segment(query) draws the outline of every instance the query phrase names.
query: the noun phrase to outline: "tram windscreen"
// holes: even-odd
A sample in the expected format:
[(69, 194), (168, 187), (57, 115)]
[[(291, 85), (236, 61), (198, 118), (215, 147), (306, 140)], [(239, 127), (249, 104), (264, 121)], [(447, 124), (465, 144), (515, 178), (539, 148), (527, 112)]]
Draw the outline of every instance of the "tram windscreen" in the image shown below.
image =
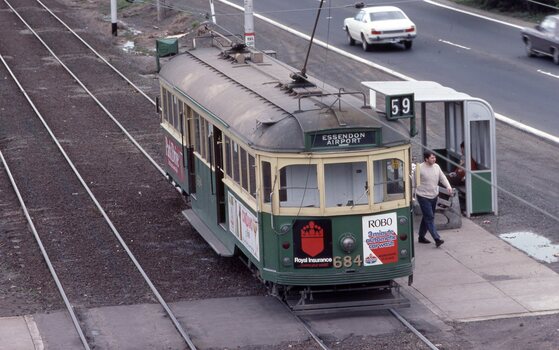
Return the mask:
[(393, 159), (377, 160), (373, 162), (374, 176), (374, 202), (379, 203), (392, 200), (403, 199), (404, 197), (404, 163), (400, 160), (395, 158)]
[(319, 207), (319, 195), (317, 177), (317, 167), (313, 164), (298, 164), (284, 167), (280, 171), (280, 207)]
[(324, 168), (325, 188), (325, 198), (327, 207), (335, 207), (361, 205), (368, 205), (368, 199), (367, 166), (366, 162), (355, 162), (349, 163), (325, 164)]

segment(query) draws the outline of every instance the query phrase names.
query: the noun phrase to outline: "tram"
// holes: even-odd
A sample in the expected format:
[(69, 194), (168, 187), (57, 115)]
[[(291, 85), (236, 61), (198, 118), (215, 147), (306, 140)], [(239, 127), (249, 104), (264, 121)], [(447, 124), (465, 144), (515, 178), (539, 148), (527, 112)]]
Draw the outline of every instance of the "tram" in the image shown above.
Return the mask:
[[(403, 297), (394, 293), (397, 278), (405, 278), (412, 284), (414, 257), (410, 176), (411, 165), (409, 129), (401, 119), (389, 120), (373, 109), (362, 92), (351, 92), (330, 86), (311, 77), (302, 77), (292, 68), (270, 56), (210, 33), (204, 40), (197, 38), (195, 48), (180, 53), (163, 64), (159, 74), (161, 126), (165, 151), (165, 170), (170, 181), (187, 196), (191, 208), (183, 212), (194, 227), (221, 256), (240, 256), (276, 294), (289, 301), (293, 309), (301, 312), (330, 309), (373, 309), (388, 303), (391, 307), (405, 304)], [(381, 302), (371, 296), (379, 291), (390, 291), (390, 296)]]

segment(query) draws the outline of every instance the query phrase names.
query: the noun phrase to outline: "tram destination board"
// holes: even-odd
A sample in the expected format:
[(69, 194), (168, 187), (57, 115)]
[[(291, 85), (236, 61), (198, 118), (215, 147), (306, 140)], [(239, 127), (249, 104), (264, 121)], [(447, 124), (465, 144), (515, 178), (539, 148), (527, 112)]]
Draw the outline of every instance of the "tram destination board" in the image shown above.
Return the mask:
[(380, 130), (376, 129), (370, 129), (364, 130), (330, 130), (327, 132), (319, 132), (307, 134), (307, 148), (312, 149), (337, 148), (370, 146), (377, 146), (380, 142)]
[(415, 117), (414, 102), (414, 94), (395, 95), (386, 96), (386, 115), (389, 120), (402, 119), (407, 118), (411, 118)]

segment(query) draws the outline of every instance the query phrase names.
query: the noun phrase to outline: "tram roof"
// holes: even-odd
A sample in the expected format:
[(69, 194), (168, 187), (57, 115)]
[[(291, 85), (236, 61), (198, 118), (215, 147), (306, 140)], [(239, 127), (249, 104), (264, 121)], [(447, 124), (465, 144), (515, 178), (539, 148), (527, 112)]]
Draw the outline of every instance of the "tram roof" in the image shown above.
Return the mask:
[(331, 130), (382, 129), (382, 144), (408, 143), (405, 127), (392, 123), (390, 128), (385, 128), (388, 122), (379, 120), (378, 115), (370, 108), (364, 109), (364, 97), (357, 98), (352, 95), (343, 95), (339, 101), (336, 95), (318, 96), (308, 96), (314, 93), (336, 93), (340, 91), (309, 76), (309, 81), (313, 82), (317, 87), (288, 89), (287, 85), (292, 82), (289, 76), (296, 70), (266, 55), (262, 63), (239, 63), (231, 58), (224, 57), (221, 50), (214, 47), (199, 47), (186, 53), (178, 55), (163, 66), (159, 74), (161, 78), (200, 108), (208, 112), (230, 130), (254, 148), (271, 151), (305, 151), (305, 135), (317, 131)]
[(361, 84), (384, 95), (399, 95), (413, 93), (415, 102), (430, 102), (453, 101), (463, 101), (472, 100), (473, 98), (467, 94), (459, 92), (453, 89), (432, 81), (366, 81)]

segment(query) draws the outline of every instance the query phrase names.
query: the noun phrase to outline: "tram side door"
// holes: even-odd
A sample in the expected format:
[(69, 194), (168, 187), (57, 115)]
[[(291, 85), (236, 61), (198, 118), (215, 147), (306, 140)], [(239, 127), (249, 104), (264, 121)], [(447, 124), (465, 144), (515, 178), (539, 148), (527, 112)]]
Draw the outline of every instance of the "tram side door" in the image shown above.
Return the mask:
[(223, 137), (221, 132), (222, 131), (215, 127), (213, 129), (213, 146), (212, 148), (214, 153), (213, 156), (214, 161), (215, 187), (217, 223), (220, 224), (225, 223), (226, 219), (226, 215), (225, 210), (226, 210), (225, 193), (225, 189), (223, 181), (224, 174), (223, 165), (223, 159), (222, 142)]

